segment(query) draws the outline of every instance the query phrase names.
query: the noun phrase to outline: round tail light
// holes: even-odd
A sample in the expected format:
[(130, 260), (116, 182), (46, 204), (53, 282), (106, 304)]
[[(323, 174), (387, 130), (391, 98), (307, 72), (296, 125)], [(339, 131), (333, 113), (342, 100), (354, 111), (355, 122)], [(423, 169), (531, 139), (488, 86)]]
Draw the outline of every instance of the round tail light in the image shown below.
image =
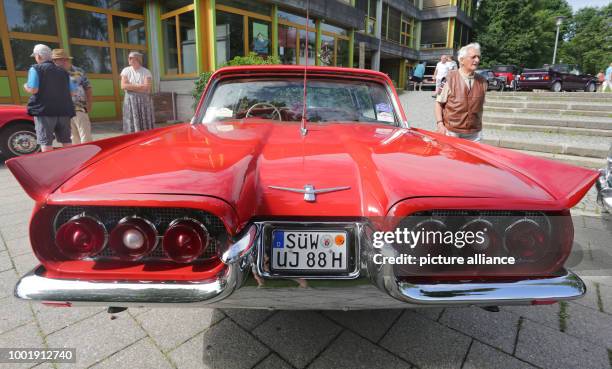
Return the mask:
[(146, 219), (134, 216), (123, 218), (112, 230), (110, 236), (110, 246), (113, 250), (120, 258), (130, 260), (138, 260), (151, 252), (155, 247), (157, 243), (157, 231), (154, 225)]
[(461, 229), (464, 233), (465, 245), (474, 252), (483, 252), (491, 249), (497, 244), (497, 234), (491, 222), (484, 219), (473, 219), (465, 224)]
[(197, 220), (189, 218), (183, 219), (175, 219), (168, 227), (164, 235), (162, 245), (164, 251), (168, 257), (177, 262), (182, 263), (188, 263), (199, 257), (205, 250), (209, 243), (209, 235), (205, 226)]
[(544, 229), (536, 222), (530, 219), (522, 219), (513, 223), (506, 229), (504, 237), (504, 246), (508, 253), (514, 256), (519, 260), (524, 261), (534, 261), (540, 259), (547, 251), (548, 238)]
[[(416, 243), (415, 247), (419, 248), (422, 246), (436, 247), (444, 245), (444, 233), (447, 229), (445, 223), (440, 220), (430, 218), (422, 221), (412, 228), (412, 232), (419, 235), (418, 240)], [(426, 249), (421, 251), (427, 251)]]
[(74, 260), (87, 258), (95, 255), (102, 251), (106, 244), (108, 237), (107, 231), (102, 223), (97, 219), (88, 215), (77, 215), (59, 227), (56, 233), (55, 240), (56, 245), (62, 254), (69, 258)]

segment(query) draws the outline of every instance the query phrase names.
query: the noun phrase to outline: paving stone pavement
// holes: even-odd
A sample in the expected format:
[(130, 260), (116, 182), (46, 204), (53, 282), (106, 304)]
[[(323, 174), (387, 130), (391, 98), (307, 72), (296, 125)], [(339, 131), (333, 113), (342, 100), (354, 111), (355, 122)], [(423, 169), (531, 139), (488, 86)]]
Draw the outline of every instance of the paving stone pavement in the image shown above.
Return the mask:
[[(502, 307), (498, 314), (473, 307), (405, 310), (299, 312), (231, 309), (183, 309), (141, 308), (110, 315), (102, 308), (54, 308), (15, 300), (12, 289), (18, 277), (37, 265), (28, 242), (28, 218), (33, 204), (0, 161), (0, 328), (0, 347), (76, 347), (77, 364), (40, 364), (0, 365), (9, 368), (204, 368), (301, 368), (562, 368), (612, 368), (612, 216), (574, 216), (576, 249), (568, 262), (587, 281), (588, 291), (584, 298), (559, 305)], [(94, 128), (96, 139), (118, 134), (117, 125)], [(416, 107), (408, 109), (409, 118), (419, 113)], [(421, 121), (430, 112), (421, 109)]]

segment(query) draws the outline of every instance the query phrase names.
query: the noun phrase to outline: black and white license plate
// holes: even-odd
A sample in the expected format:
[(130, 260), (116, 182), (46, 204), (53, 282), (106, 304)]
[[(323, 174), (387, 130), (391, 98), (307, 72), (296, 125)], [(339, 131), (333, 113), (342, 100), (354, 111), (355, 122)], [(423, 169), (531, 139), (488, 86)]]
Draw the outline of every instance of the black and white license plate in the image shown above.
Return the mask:
[(285, 230), (273, 230), (272, 235), (271, 260), (271, 266), (273, 270), (277, 270), (290, 271), (294, 270), (309, 271), (346, 271), (348, 260), (348, 249), (349, 241), (347, 231), (319, 231)]
[(538, 80), (541, 78), (539, 77), (527, 77), (527, 80)]

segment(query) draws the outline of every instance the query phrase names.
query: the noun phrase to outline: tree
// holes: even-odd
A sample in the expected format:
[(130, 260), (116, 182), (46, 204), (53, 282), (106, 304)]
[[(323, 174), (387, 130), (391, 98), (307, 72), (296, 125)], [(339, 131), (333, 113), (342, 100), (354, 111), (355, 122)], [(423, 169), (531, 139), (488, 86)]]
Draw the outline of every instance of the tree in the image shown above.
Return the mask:
[[(475, 16), (475, 40), (481, 44), (482, 48), (483, 65), (504, 64), (510, 64), (523, 65), (527, 67), (538, 67), (545, 63), (550, 63), (554, 46), (554, 40), (556, 32), (555, 17), (561, 15), (571, 18), (571, 9), (565, 0), (480, 0)], [(561, 31), (562, 36), (568, 31), (566, 26)]]
[(606, 68), (612, 60), (612, 3), (602, 8), (585, 7), (577, 11), (569, 24), (568, 40), (564, 42), (560, 50), (560, 61), (571, 64), (579, 64), (585, 73), (596, 74), (598, 71)]

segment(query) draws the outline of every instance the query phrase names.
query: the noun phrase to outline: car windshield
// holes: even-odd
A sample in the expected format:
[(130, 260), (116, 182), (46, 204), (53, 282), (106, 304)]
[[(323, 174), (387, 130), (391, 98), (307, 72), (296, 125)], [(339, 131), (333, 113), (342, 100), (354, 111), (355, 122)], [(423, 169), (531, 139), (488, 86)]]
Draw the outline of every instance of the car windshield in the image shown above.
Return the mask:
[[(202, 122), (207, 123), (217, 121), (241, 119), (253, 117), (290, 122), (297, 122), (302, 120), (303, 78), (293, 79), (238, 79), (223, 81), (216, 85), (208, 101)], [(399, 121), (397, 113), (386, 89), (382, 84), (368, 81), (326, 80), (313, 79), (307, 81), (307, 122), (354, 122), (381, 123), (397, 125)]]

